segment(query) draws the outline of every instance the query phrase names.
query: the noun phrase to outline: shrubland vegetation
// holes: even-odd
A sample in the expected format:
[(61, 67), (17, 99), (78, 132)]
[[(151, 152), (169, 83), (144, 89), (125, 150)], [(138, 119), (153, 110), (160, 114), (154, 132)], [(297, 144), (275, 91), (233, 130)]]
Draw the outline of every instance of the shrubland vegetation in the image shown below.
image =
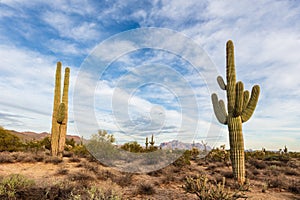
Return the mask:
[[(23, 199), (29, 198), (44, 199), (129, 199), (135, 198), (142, 199), (152, 197), (157, 200), (162, 195), (167, 199), (236, 199), (246, 197), (252, 189), (259, 193), (267, 193), (285, 191), (295, 196), (300, 195), (300, 152), (290, 152), (283, 144), (282, 150), (274, 151), (263, 150), (245, 152), (246, 166), (246, 184), (242, 187), (236, 182), (231, 170), (230, 151), (226, 149), (224, 145), (213, 149), (203, 158), (198, 157), (204, 152), (196, 148), (184, 151), (174, 150), (183, 153), (180, 157), (170, 165), (161, 169), (145, 174), (134, 174), (116, 171), (99, 163), (87, 150), (100, 145), (108, 150), (102, 154), (108, 157), (116, 156), (116, 148), (133, 153), (144, 154), (147, 158), (145, 165), (157, 163), (157, 159), (150, 158), (146, 152), (163, 152), (158, 147), (145, 147), (136, 142), (129, 142), (117, 147), (113, 143), (116, 139), (105, 131), (100, 131), (92, 137), (89, 142), (77, 144), (73, 139), (67, 139), (63, 158), (50, 156), (50, 138), (46, 136), (43, 140), (22, 141), (5, 129), (0, 128), (0, 165), (17, 163), (51, 165), (56, 166), (52, 176), (61, 177), (63, 181), (53, 184), (41, 186), (37, 184), (36, 180), (22, 174), (0, 175), (0, 199)], [(164, 188), (169, 188), (169, 184), (179, 188), (170, 193)], [(110, 187), (106, 188), (98, 184), (103, 182)]]

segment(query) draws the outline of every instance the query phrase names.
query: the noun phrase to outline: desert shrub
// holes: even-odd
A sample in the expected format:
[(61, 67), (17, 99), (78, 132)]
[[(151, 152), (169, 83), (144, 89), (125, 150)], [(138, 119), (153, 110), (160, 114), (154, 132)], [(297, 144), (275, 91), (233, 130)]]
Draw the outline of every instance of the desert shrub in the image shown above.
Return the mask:
[(105, 132), (105, 134), (101, 132), (100, 132), (97, 134), (92, 135), (91, 139), (85, 144), (86, 148), (96, 159), (101, 160), (105, 160), (107, 164), (107, 162), (111, 162), (115, 159), (119, 158), (120, 157), (120, 153), (119, 150), (111, 143), (115, 140), (113, 136), (114, 135), (110, 135)]
[(196, 160), (200, 153), (199, 149), (195, 147), (193, 147), (191, 151), (191, 159)]
[(112, 189), (103, 190), (99, 188), (96, 186), (90, 186), (92, 187), (88, 187), (83, 190), (84, 189), (73, 189), (69, 197), (69, 199), (84, 200), (88, 199), (95, 200), (121, 200), (121, 197), (116, 194)]
[(228, 162), (229, 160), (230, 155), (229, 151), (225, 150), (225, 146), (223, 145), (222, 144), (220, 148), (213, 149), (206, 155), (205, 159), (209, 161), (216, 162)]
[(289, 185), (287, 189), (289, 190), (287, 191), (289, 191), (296, 194), (300, 194), (300, 181), (298, 180), (292, 180)]
[(137, 194), (144, 195), (153, 195), (155, 192), (154, 186), (148, 183), (143, 183), (139, 184), (139, 185), (137, 189)]
[(128, 142), (122, 145), (121, 148), (122, 149), (126, 151), (132, 152), (134, 153), (138, 153), (143, 152), (143, 150), (142, 146), (135, 141), (131, 142)]
[(220, 173), (223, 177), (231, 179), (235, 177), (234, 176), (232, 172), (233, 171), (221, 171)]
[(82, 162), (82, 167), (86, 169), (87, 171), (92, 172), (96, 174), (98, 173), (98, 165), (94, 165), (88, 162)]
[(173, 165), (177, 167), (183, 167), (187, 165), (188, 165), (192, 164), (190, 163), (191, 155), (191, 151), (187, 150), (174, 162), (173, 161)]
[(286, 167), (284, 171), (285, 175), (294, 176), (298, 176), (299, 174), (298, 170), (291, 168), (287, 167), (287, 169)]
[(262, 160), (269, 161), (281, 161), (286, 163), (291, 160), (290, 159), (290, 158), (288, 154), (277, 154), (273, 153), (273, 154), (267, 156)]
[(143, 157), (143, 159), (142, 164), (147, 165), (153, 165), (158, 164), (161, 159), (160, 155), (158, 154), (156, 153), (158, 152), (153, 152), (151, 153), (146, 153)]
[(245, 154), (245, 159), (246, 161), (250, 159), (255, 159), (262, 160), (264, 159), (266, 155), (266, 151), (262, 151), (259, 150), (255, 151), (250, 151), (252, 152), (246, 151)]
[(76, 163), (81, 162), (81, 159), (80, 158), (76, 156), (73, 156), (69, 158), (69, 162), (76, 162), (74, 163), (78, 162)]
[(191, 193), (197, 195), (200, 200), (226, 200), (233, 199), (233, 195), (229, 193), (229, 190), (225, 189), (225, 179), (224, 177), (222, 183), (215, 184), (209, 183), (207, 178), (205, 175), (201, 175), (195, 178), (190, 177), (186, 177), (185, 183), (183, 187), (183, 188), (186, 192)]
[(60, 158), (56, 157), (49, 157), (45, 159), (44, 162), (47, 163), (51, 163), (55, 165), (59, 165), (58, 164), (63, 162), (64, 161)]
[(28, 179), (22, 175), (18, 174), (12, 174), (2, 180), (0, 184), (0, 198), (1, 196), (3, 197), (14, 198), (18, 190), (26, 188), (34, 185), (35, 184), (33, 180)]
[(67, 138), (66, 138), (66, 143), (65, 141), (66, 146), (69, 146), (73, 148), (76, 146), (76, 142), (75, 142), (74, 138), (69, 139)]
[(284, 188), (286, 185), (287, 187), (286, 182), (287, 181), (286, 178), (284, 176), (280, 175), (281, 176), (272, 176), (267, 179), (267, 183), (269, 188)]
[(0, 163), (12, 163), (16, 160), (15, 159), (11, 154), (12, 153), (6, 152), (0, 152)]
[(51, 150), (51, 140), (49, 136), (48, 136), (44, 138), (40, 141), (40, 143), (45, 149), (50, 150)]
[(78, 145), (74, 146), (71, 150), (71, 152), (75, 153), (73, 154), (81, 157), (85, 157), (89, 155), (89, 151), (87, 150), (86, 146), (82, 145)]
[(250, 159), (248, 162), (257, 169), (263, 169), (267, 168), (267, 164), (263, 161), (262, 161), (255, 159)]
[(71, 174), (68, 175), (68, 179), (72, 181), (77, 181), (82, 182), (94, 180), (94, 178), (90, 175), (86, 173), (82, 172), (79, 172)]
[(115, 175), (111, 172), (107, 170), (103, 170), (105, 171), (98, 171), (96, 175), (97, 177), (97, 179), (102, 180), (106, 180), (110, 179), (112, 180), (116, 180), (116, 179)]
[(117, 178), (117, 176), (112, 179), (112, 181), (116, 183), (122, 187), (128, 186), (131, 185), (132, 181), (132, 176), (134, 176), (130, 173), (125, 173), (125, 175), (119, 176)]
[(147, 175), (155, 177), (160, 177), (162, 175), (163, 171), (162, 169), (158, 169), (160, 170), (151, 171), (147, 173)]
[(63, 168), (59, 168), (56, 173), (56, 175), (67, 175), (69, 171), (68, 169)]
[(20, 139), (16, 136), (12, 134), (7, 130), (3, 129), (5, 128), (0, 127), (0, 152), (4, 151), (8, 151), (10, 152), (14, 151), (18, 151), (22, 149), (23, 145)]

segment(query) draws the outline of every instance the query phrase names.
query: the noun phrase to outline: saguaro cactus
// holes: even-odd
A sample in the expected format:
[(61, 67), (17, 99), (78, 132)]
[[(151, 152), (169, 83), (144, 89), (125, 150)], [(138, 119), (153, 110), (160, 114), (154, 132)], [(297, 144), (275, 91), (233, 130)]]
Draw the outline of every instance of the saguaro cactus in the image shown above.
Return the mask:
[(62, 98), (61, 95), (61, 63), (59, 62), (57, 63), (56, 74), (55, 83), (54, 96), (54, 100), (52, 118), (51, 140), (51, 152), (53, 156), (58, 156), (62, 157), (64, 148), (67, 128), (68, 112), (68, 95), (69, 81), (70, 69), (66, 67), (65, 71), (63, 93)]
[(149, 142), (151, 146), (151, 148), (153, 148), (155, 143), (154, 141), (154, 137), (152, 133), (151, 140), (150, 142)]
[(146, 151), (148, 148), (148, 143), (149, 145), (148, 138), (147, 136), (146, 138), (146, 142), (145, 143), (146, 147)]
[(232, 164), (232, 168), (234, 176), (240, 184), (244, 184), (245, 180), (245, 168), (244, 147), (244, 143), (242, 129), (242, 123), (243, 123), (249, 120), (253, 113), (257, 104), (260, 91), (260, 87), (257, 85), (253, 86), (250, 99), (249, 97), (250, 95), (248, 90), (244, 91), (244, 84), (240, 81), (236, 82), (235, 66), (234, 61), (234, 47), (233, 43), (230, 39), (226, 45), (226, 73), (227, 85), (221, 76), (217, 76), (217, 81), (221, 89), (226, 90), (227, 94), (227, 108), (228, 114), (226, 111), (225, 105), (223, 100), (218, 100), (217, 94), (213, 93), (211, 97), (215, 114), (219, 122), (228, 126), (229, 133), (230, 147), (230, 157)]

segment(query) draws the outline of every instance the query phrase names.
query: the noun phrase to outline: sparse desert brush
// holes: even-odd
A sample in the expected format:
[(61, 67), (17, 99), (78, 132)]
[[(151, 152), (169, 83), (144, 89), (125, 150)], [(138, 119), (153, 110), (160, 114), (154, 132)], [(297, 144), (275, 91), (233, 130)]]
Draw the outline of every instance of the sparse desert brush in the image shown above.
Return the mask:
[(269, 176), (269, 178), (267, 178), (268, 189), (269, 188), (288, 188), (289, 182), (289, 180), (283, 175), (280, 175), (276, 176)]
[(98, 171), (96, 175), (97, 179), (100, 180), (105, 180), (103, 181), (110, 179), (112, 180), (115, 179), (115, 176), (111, 171), (107, 170), (100, 170), (102, 171)]
[(89, 152), (85, 146), (83, 145), (77, 145), (75, 146), (71, 149), (71, 151), (72, 153), (77, 156), (81, 157), (85, 157), (89, 156)]
[(132, 178), (133, 174), (129, 173), (125, 173), (124, 175), (118, 176), (113, 176), (112, 181), (116, 183), (122, 187), (129, 186), (132, 184)]
[(223, 145), (221, 145), (220, 148), (212, 149), (207, 155), (205, 159), (208, 161), (213, 162), (227, 162), (229, 161), (230, 153), (229, 151), (225, 150), (225, 146)]
[(63, 167), (59, 168), (56, 172), (56, 175), (67, 175), (69, 171), (69, 170)]
[(69, 158), (69, 162), (73, 162), (77, 163), (81, 162), (81, 159), (80, 158), (76, 156), (73, 156)]
[(223, 178), (222, 183), (214, 184), (208, 182), (208, 178), (204, 175), (200, 175), (195, 178), (190, 177), (186, 177), (185, 183), (183, 187), (184, 190), (189, 193), (195, 194), (201, 200), (228, 200), (233, 199), (233, 195), (225, 188), (225, 178)]
[(8, 151), (10, 152), (22, 150), (23, 146), (22, 142), (21, 141), (17, 136), (13, 135), (7, 130), (0, 126), (0, 152), (4, 151)]
[(44, 162), (47, 163), (51, 163), (55, 165), (59, 165), (58, 164), (63, 162), (63, 160), (61, 158), (57, 157), (49, 157), (45, 159)]
[(34, 185), (35, 184), (34, 181), (29, 179), (22, 175), (18, 174), (12, 174), (7, 177), (3, 178), (0, 183), (0, 198), (3, 199), (8, 198), (8, 199), (12, 198), (11, 199), (15, 198), (16, 192), (21, 189), (27, 188)]
[(300, 194), (300, 182), (299, 178), (298, 180), (293, 179), (288, 186), (287, 190), (288, 188), (288, 192), (289, 191), (296, 194)]
[(249, 163), (257, 169), (263, 169), (267, 168), (268, 165), (263, 161), (261, 160), (255, 159), (251, 159), (247, 162)]
[(191, 158), (191, 151), (187, 150), (186, 150), (174, 163), (173, 161), (173, 165), (180, 168), (191, 164), (190, 160)]
[(152, 184), (148, 183), (141, 183), (140, 185), (139, 183), (136, 193), (142, 195), (151, 195), (155, 194), (156, 191), (155, 190), (154, 186)]
[(299, 176), (299, 174), (298, 170), (288, 167), (287, 166), (284, 170), (285, 175), (292, 176)]
[(93, 200), (120, 200), (122, 199), (121, 196), (117, 195), (115, 191), (111, 189), (102, 189), (95, 185), (93, 185), (88, 187), (81, 189), (83, 188), (74, 188), (71, 192), (69, 198), (69, 199), (84, 200), (90, 199)]
[(12, 153), (6, 152), (0, 152), (0, 163), (13, 163), (15, 162), (15, 158), (10, 154)]
[(68, 180), (81, 182), (82, 183), (94, 180), (94, 178), (89, 174), (83, 171), (79, 171), (79, 172), (69, 174), (68, 176)]

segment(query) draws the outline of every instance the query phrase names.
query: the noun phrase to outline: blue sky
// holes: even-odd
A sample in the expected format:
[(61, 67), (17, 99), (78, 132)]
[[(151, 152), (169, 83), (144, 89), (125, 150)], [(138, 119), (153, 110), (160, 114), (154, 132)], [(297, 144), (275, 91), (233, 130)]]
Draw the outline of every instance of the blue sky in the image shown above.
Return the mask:
[[(0, 89), (1, 93), (0, 104), (0, 124), (6, 128), (24, 131), (49, 132), (51, 128), (51, 120), (55, 67), (56, 61), (62, 61), (63, 65), (71, 67), (69, 134), (78, 134), (73, 108), (73, 93), (82, 64), (88, 56), (94, 53), (100, 43), (119, 33), (139, 28), (154, 27), (174, 30), (190, 38), (207, 53), (220, 75), (225, 76), (225, 44), (228, 39), (234, 40), (235, 48), (237, 77), (244, 82), (246, 89), (250, 90), (255, 83), (261, 85), (261, 94), (257, 108), (252, 118), (243, 125), (246, 148), (259, 149), (263, 147), (270, 149), (278, 149), (286, 146), (293, 150), (300, 150), (300, 81), (299, 77), (300, 65), (300, 4), (295, 1), (218, 1), (147, 1), (70, 1), (64, 0), (44, 1), (0, 0)], [(186, 138), (199, 140), (205, 137), (211, 123), (219, 130), (213, 137), (217, 138), (216, 145), (225, 143), (228, 147), (228, 136), (226, 127), (218, 124), (212, 113), (210, 94), (215, 91), (224, 100), (224, 90), (206, 88), (203, 77), (196, 76), (190, 64), (179, 56), (164, 50), (142, 49), (122, 55), (110, 65), (102, 78), (98, 81), (96, 90), (91, 91), (95, 96), (94, 109), (99, 127), (110, 130), (125, 141), (134, 139), (138, 140), (151, 133), (154, 127), (162, 132), (156, 137), (162, 141), (179, 137), (175, 134), (183, 120), (189, 127), (198, 122), (199, 128), (194, 136), (189, 134)], [(199, 107), (196, 118), (193, 114), (184, 115), (179, 111), (182, 106), (179, 101), (177, 92), (186, 87), (179, 84), (169, 71), (172, 67), (192, 86), (192, 90)], [(170, 75), (170, 89), (163, 84), (149, 84), (137, 88), (129, 95), (126, 91), (137, 76), (141, 81), (151, 77), (160, 70), (160, 75)], [(132, 135), (124, 134), (117, 128), (130, 127), (130, 123), (136, 125), (150, 124), (150, 128), (135, 127), (138, 131)], [(128, 112), (125, 121), (117, 108), (125, 101), (128, 102)], [(107, 53), (114, 53), (123, 48), (127, 48), (130, 44), (125, 42), (116, 44), (118, 49), (112, 47)], [(185, 100), (186, 112), (193, 108), (193, 103)], [(116, 88), (122, 77), (126, 80), (126, 84)], [(178, 45), (179, 41), (174, 40), (174, 46)], [(164, 124), (160, 124), (163, 115)], [(185, 130), (187, 135), (191, 130)], [(145, 69), (149, 70), (145, 76)]]

